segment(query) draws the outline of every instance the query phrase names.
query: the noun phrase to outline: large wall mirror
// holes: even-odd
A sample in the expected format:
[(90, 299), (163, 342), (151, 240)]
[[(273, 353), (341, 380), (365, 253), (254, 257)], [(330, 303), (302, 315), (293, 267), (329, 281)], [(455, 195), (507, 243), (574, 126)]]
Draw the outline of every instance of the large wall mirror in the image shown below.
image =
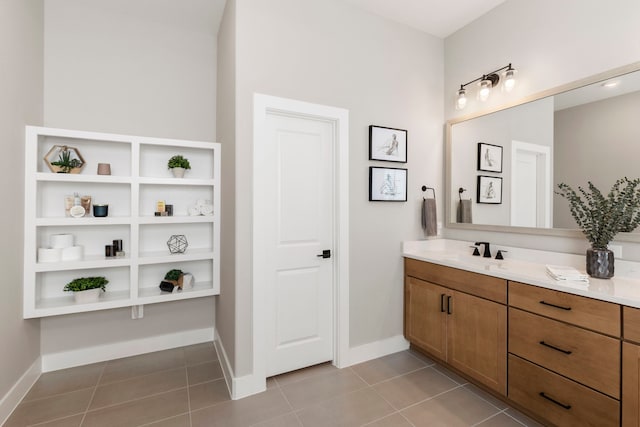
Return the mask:
[[(449, 121), (446, 127), (446, 219), (447, 227), (470, 229), (570, 236), (581, 235), (570, 213), (567, 201), (554, 193), (558, 183), (564, 182), (576, 188), (590, 181), (606, 194), (617, 179), (626, 176), (631, 179), (640, 177), (640, 62), (530, 97), (513, 106)], [(640, 242), (640, 228), (631, 233), (621, 233), (615, 240)]]

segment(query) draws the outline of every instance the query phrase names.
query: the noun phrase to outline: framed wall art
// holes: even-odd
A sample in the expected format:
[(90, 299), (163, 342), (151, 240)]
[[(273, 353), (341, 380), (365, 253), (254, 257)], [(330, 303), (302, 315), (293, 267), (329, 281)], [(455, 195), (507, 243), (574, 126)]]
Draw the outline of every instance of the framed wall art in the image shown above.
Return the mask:
[(369, 128), (369, 160), (376, 160), (405, 163), (407, 162), (407, 130), (370, 125)]
[(502, 204), (502, 178), (490, 176), (477, 176), (477, 203), (494, 204)]
[(502, 172), (503, 154), (503, 147), (495, 145), (478, 142), (478, 164), (477, 169), (480, 171), (495, 172), (500, 173)]
[(407, 169), (397, 168), (369, 167), (369, 201), (394, 201), (407, 202)]

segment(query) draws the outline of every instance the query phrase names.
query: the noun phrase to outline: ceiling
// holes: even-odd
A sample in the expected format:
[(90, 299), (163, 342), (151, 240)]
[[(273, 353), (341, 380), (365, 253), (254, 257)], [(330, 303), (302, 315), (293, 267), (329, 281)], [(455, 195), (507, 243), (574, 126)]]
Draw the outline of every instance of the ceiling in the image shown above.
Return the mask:
[(369, 0), (342, 0), (389, 19), (441, 38), (445, 38), (476, 19), (506, 0)]

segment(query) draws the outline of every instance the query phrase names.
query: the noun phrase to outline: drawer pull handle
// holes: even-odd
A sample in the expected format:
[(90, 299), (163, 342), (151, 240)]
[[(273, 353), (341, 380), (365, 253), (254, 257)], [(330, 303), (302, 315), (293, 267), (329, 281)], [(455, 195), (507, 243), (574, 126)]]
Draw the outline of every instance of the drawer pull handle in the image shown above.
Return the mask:
[(555, 304), (549, 303), (543, 300), (539, 302), (541, 304), (568, 311), (572, 310), (571, 309), (571, 307), (560, 306)]
[(441, 305), (440, 309), (441, 307), (441, 312), (445, 312), (444, 302), (445, 298), (445, 294), (441, 294)]
[(451, 301), (452, 297), (451, 296), (447, 296), (447, 314), (452, 314), (452, 306)]
[(565, 350), (555, 346), (547, 343), (544, 341), (540, 341), (539, 344), (568, 355), (572, 354), (572, 351), (568, 350)]
[(571, 405), (564, 404), (548, 396), (543, 392), (540, 392), (539, 395), (544, 398), (567, 410), (571, 409)]

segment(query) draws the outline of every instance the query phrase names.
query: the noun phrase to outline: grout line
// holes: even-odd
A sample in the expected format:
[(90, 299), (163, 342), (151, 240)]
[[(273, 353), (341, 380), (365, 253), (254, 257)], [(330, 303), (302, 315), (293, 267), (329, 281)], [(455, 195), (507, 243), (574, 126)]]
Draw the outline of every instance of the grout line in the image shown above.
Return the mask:
[(80, 413), (65, 416), (63, 417), (51, 419), (43, 421), (33, 424), (29, 424), (28, 427), (33, 427), (42, 426), (50, 423), (67, 419), (72, 419), (70, 418), (76, 417), (83, 414), (83, 412), (78, 412)]
[[(468, 386), (472, 386), (481, 391), (484, 392), (483, 390), (478, 388), (474, 385), (470, 383), (464, 384), (464, 388), (470, 392), (475, 396), (479, 397), (478, 398), (494, 407), (498, 410), (502, 412), (506, 410), (508, 408), (501, 408), (497, 406), (492, 402), (487, 399), (486, 399), (480, 394), (476, 392), (470, 387)], [(496, 400), (498, 400), (497, 397)]]
[[(185, 366), (185, 372), (184, 370), (186, 380), (188, 411), (188, 423), (190, 427), (192, 427), (192, 418), (191, 409), (190, 388), (191, 386), (189, 380), (188, 370), (189, 366)], [(187, 363), (187, 358), (183, 348), (183, 354), (185, 362), (185, 365), (189, 365)]]
[(417, 360), (423, 363), (427, 366), (430, 367), (437, 364), (438, 363), (431, 359), (426, 356), (423, 356), (424, 358), (429, 360), (431, 362), (429, 363), (422, 358), (418, 356), (415, 352), (410, 349), (409, 349), (405, 351)]
[(473, 424), (472, 423), (472, 427), (477, 426), (500, 415), (503, 412), (501, 411), (497, 412), (492, 415)]
[(439, 393), (414, 403), (403, 408), (401, 411), (404, 411), (408, 409), (421, 404), (427, 401), (432, 400), (445, 394), (453, 391), (460, 388), (464, 387), (465, 386), (456, 383), (456, 386), (448, 390)]
[(360, 377), (361, 378), (368, 384), (366, 385), (372, 386), (385, 383), (391, 381), (409, 374), (417, 372), (423, 369), (431, 368), (431, 366), (424, 366), (419, 368), (400, 374), (394, 376), (380, 381), (372, 384), (369, 384), (364, 378)]
[(100, 381), (102, 378), (106, 369), (107, 363), (105, 363), (99, 376), (90, 399), (85, 410), (79, 425), (82, 426), (88, 413), (90, 407), (93, 402), (94, 399), (98, 388), (100, 384)]
[(179, 414), (153, 421), (149, 423), (142, 424), (135, 427), (144, 427), (148, 426), (161, 422), (177, 418), (186, 414), (189, 414), (185, 412), (186, 413), (183, 413)]
[(174, 388), (157, 392), (151, 394), (120, 402), (88, 410), (85, 412), (95, 412), (106, 409), (135, 402), (169, 393), (187, 388), (184, 386)]

